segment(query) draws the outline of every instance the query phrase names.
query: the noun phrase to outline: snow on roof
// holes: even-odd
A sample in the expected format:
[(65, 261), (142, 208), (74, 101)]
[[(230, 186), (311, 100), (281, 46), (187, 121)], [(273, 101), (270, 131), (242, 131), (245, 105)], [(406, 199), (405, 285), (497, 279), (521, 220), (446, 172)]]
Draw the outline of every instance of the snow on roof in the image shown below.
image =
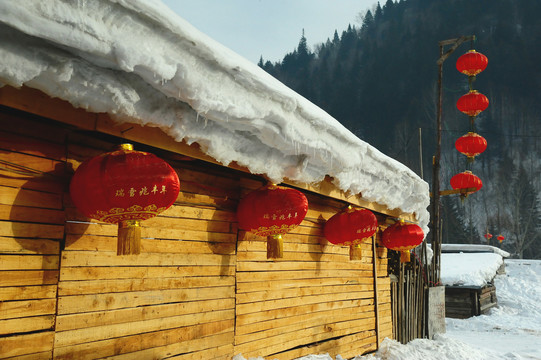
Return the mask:
[(174, 13), (158, 0), (104, 0), (60, 1), (60, 0), (0, 1), (0, 30), (2, 34), (0, 45), (0, 85), (25, 86), (38, 89), (51, 96), (60, 98), (88, 111), (109, 113), (116, 122), (132, 122), (160, 128), (177, 141), (197, 142), (203, 151), (225, 165), (235, 161), (255, 174), (264, 174), (276, 183), (286, 179), (312, 184), (331, 176), (337, 188), (353, 194), (361, 194), (365, 200), (385, 205), (389, 208), (416, 214), (420, 224), (427, 234), (429, 195), (428, 184), (402, 164), (384, 155), (352, 134), (330, 115), (284, 85), (255, 65), (200, 32)]
[(510, 255), (509, 253), (499, 248), (493, 246), (481, 244), (442, 244), (441, 247), (442, 252), (470, 252), (468, 253), (474, 252), (478, 253), (479, 252), (495, 253), (505, 258), (509, 257)]
[(479, 286), (483, 286), (492, 281), (495, 276), (497, 271), (503, 263), (503, 259), (501, 255), (496, 253), (441, 253), (441, 281), (444, 285)]

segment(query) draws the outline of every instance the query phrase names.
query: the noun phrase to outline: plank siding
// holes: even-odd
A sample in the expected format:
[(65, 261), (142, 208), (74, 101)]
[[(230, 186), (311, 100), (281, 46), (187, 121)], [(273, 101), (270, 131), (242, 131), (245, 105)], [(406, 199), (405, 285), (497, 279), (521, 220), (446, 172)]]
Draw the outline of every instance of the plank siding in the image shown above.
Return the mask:
[(64, 234), (64, 214), (62, 200), (65, 184), (67, 180), (65, 153), (65, 143), (56, 135), (63, 132), (62, 127), (39, 125), (43, 132), (35, 131), (34, 122), (5, 111), (0, 112), (0, 197), (0, 359), (16, 358), (21, 359), (48, 359), (52, 356), (56, 307), (57, 288), (60, 263), (60, 249)]
[(0, 108), (0, 160), (30, 168), (21, 174), (0, 167), (0, 350), (0, 359), (147, 359), (230, 359), (235, 355), (290, 359), (313, 353), (341, 354), (345, 358), (373, 351), (385, 337), (392, 337), (390, 282), (387, 272), (387, 252), (375, 237), (362, 243), (362, 260), (349, 261), (349, 248), (330, 245), (322, 234), (323, 223), (344, 206), (346, 202), (304, 191), (310, 201), (308, 213), (302, 224), (284, 237), (284, 258), (272, 261), (266, 258), (266, 240), (237, 228), (236, 209), (240, 197), (264, 184), (260, 178), (235, 170), (142, 145), (140, 150), (151, 151), (166, 160), (179, 174), (181, 191), (173, 206), (157, 217), (142, 222), (142, 253), (136, 256), (116, 256), (117, 226), (87, 219), (73, 206), (67, 188), (72, 174), (85, 159), (112, 150), (119, 139), (79, 129), (5, 108)]

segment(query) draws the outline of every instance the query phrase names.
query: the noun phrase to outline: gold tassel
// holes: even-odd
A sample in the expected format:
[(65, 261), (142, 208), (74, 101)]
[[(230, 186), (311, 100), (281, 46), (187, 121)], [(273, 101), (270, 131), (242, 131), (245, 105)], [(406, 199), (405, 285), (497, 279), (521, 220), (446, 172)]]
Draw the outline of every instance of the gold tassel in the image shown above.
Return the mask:
[(126, 220), (128, 221), (123, 221), (118, 224), (118, 234), (117, 251), (117, 255), (133, 255), (140, 254), (141, 242), (141, 231), (140, 220)]
[(272, 235), (267, 237), (267, 259), (270, 259), (283, 258), (283, 241), (282, 236), (283, 235), (280, 234), (276, 235)]
[(349, 257), (350, 255), (350, 260), (361, 260), (362, 256), (362, 251), (361, 244), (355, 244), (350, 246)]
[(402, 263), (406, 263), (410, 262), (410, 252), (408, 251), (401, 251), (400, 254), (400, 262)]

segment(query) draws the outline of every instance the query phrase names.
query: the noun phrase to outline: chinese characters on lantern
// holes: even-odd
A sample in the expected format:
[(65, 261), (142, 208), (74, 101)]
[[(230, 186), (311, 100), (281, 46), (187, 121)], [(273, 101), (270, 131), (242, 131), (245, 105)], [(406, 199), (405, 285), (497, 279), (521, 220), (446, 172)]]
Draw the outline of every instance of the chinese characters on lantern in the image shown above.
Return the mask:
[(140, 188), (136, 189), (132, 187), (128, 188), (122, 188), (116, 189), (115, 197), (121, 197), (130, 196), (128, 197), (144, 196), (162, 194), (166, 194), (167, 190), (165, 185), (157, 186), (159, 185), (154, 185), (150, 187), (144, 186)]

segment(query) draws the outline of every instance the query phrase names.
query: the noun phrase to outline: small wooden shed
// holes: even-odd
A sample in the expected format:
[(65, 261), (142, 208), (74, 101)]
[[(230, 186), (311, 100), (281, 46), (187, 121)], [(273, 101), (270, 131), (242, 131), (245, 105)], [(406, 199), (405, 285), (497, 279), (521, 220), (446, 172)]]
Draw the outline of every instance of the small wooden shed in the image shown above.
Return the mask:
[[(508, 253), (492, 246), (476, 244), (442, 244), (442, 280), (445, 285), (445, 316), (452, 318), (467, 318), (487, 313), (492, 308), (498, 305), (494, 280), (496, 275), (505, 273), (505, 265), (502, 258), (509, 257)], [(459, 264), (462, 269), (454, 269), (449, 260), (450, 256), (455, 258), (452, 262)], [(487, 254), (491, 255), (489, 259), (485, 259)], [(480, 270), (479, 266), (485, 268)]]
[[(401, 218), (427, 226), (428, 186), (411, 171), (353, 136), (331, 117), (242, 58), (203, 35), (159, 3), (136, 0), (124, 3), (102, 0), (88, 0), (82, 3), (51, 1), (36, 6), (21, 2), (1, 2), (0, 126), (0, 359), (229, 359), (236, 354), (283, 359), (324, 352), (350, 357), (375, 350), (385, 337), (393, 338), (390, 287), (387, 269), (387, 251), (379, 240), (381, 231), (362, 245), (362, 261), (349, 261), (349, 248), (330, 245), (321, 235), (324, 222), (348, 204), (374, 210), (382, 230), (388, 218)], [(67, 188), (72, 175), (83, 160), (108, 151), (125, 140), (166, 160), (178, 173), (182, 189), (174, 205), (158, 217), (143, 222), (141, 255), (116, 256), (116, 227), (85, 218), (73, 206)], [(302, 224), (285, 237), (284, 259), (269, 261), (265, 255), (265, 239), (239, 229), (235, 215), (239, 198), (270, 180), (300, 189), (308, 197), (309, 211)]]

